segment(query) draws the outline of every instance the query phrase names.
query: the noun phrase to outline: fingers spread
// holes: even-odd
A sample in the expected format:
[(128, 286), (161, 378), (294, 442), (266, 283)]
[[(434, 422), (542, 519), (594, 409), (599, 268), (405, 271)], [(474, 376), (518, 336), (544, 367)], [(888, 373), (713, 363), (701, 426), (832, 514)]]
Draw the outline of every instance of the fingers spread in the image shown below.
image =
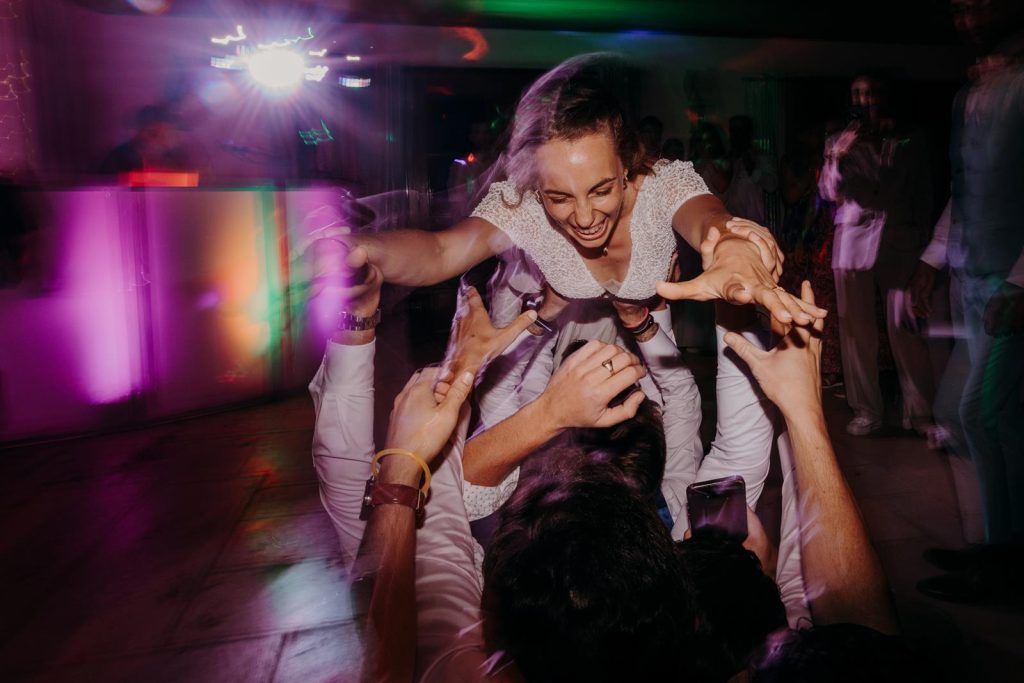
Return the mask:
[(705, 301), (716, 297), (709, 295), (701, 280), (706, 276), (702, 275), (695, 279), (676, 283), (661, 282), (656, 285), (656, 290), (659, 295), (668, 300), (692, 300)]
[(730, 331), (725, 334), (723, 340), (738, 356), (750, 365), (760, 360), (767, 353), (757, 347), (741, 335), (735, 332)]

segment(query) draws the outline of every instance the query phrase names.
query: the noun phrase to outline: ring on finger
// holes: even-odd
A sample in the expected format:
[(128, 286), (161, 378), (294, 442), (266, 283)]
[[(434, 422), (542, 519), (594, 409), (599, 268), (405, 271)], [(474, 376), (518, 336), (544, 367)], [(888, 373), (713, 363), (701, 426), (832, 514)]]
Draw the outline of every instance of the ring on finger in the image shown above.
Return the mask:
[(611, 375), (614, 375), (615, 371), (614, 366), (612, 359), (609, 359), (601, 363), (602, 367), (608, 370)]

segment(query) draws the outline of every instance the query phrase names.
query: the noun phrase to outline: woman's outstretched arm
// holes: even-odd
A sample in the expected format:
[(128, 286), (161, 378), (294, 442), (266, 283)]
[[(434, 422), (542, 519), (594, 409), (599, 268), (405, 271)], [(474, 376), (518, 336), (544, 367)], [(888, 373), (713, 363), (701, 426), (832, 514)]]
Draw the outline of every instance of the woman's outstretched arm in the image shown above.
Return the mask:
[[(511, 240), (493, 224), (481, 218), (469, 217), (442, 231), (400, 230), (377, 234), (344, 235), (336, 238), (350, 249), (361, 247), (366, 250), (369, 262), (378, 268), (387, 282), (411, 286), (423, 286), (435, 284), (459, 275), (484, 260), (512, 246)], [(345, 278), (351, 274), (343, 259), (332, 258), (330, 263), (322, 263), (318, 257), (317, 271), (319, 276), (339, 275)]]

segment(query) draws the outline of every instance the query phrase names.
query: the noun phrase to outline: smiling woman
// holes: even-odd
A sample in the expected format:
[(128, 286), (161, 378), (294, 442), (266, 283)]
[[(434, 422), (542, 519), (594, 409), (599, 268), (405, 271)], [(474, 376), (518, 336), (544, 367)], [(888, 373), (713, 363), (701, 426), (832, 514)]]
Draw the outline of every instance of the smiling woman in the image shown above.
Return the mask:
[[(538, 266), (549, 286), (564, 297), (581, 300), (608, 296), (631, 301), (648, 300), (657, 293), (667, 298), (723, 299), (740, 304), (756, 302), (768, 308), (781, 323), (808, 324), (825, 313), (776, 287), (782, 259), (768, 230), (748, 221), (736, 221), (709, 191), (690, 163), (650, 160), (621, 104), (603, 76), (619, 61), (602, 53), (570, 59), (540, 77), (520, 98), (508, 144), (482, 185), (485, 194), (471, 217), (438, 234), (408, 230), (379, 235), (332, 235), (350, 250), (360, 246), (359, 258), (379, 269), (385, 280), (405, 285), (428, 285), (454, 277), (491, 256), (517, 246)], [(705, 254), (706, 272), (691, 282), (657, 286), (668, 277), (677, 234)], [(354, 274), (350, 258), (336, 258), (333, 263), (318, 265), (321, 276), (350, 278)]]

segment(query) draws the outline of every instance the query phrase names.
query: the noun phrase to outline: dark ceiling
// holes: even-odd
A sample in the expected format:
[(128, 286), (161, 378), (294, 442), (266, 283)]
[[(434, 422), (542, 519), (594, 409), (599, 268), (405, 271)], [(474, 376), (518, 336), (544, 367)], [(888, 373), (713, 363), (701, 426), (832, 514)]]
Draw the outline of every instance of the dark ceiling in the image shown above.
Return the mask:
[[(906, 44), (957, 44), (949, 13), (949, 0), (860, 0), (851, 3), (801, 0), (164, 0), (169, 15), (237, 15), (246, 17), (311, 15), (322, 19), (329, 14), (341, 21), (359, 22), (616, 32), (621, 31), (648, 31), (733, 37), (764, 38), (771, 37)], [(161, 1), (134, 2), (130, 0), (68, 0), (97, 11), (112, 13), (141, 13), (135, 7)]]

